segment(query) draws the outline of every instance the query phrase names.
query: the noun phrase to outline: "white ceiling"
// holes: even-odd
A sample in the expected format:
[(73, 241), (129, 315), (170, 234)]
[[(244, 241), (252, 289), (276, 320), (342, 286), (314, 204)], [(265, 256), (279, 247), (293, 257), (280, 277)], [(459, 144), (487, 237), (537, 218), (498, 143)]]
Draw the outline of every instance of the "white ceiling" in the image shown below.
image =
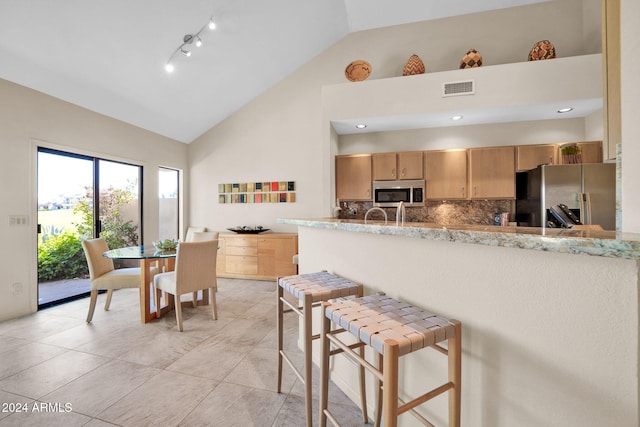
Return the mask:
[[(541, 0), (196, 0), (1, 0), (0, 5), (0, 77), (182, 142), (189, 143), (293, 71), (351, 32), (374, 28), (546, 1)], [(200, 34), (204, 44), (188, 58), (177, 54), (173, 74), (166, 73), (164, 66), (185, 35), (195, 33), (207, 23), (212, 15), (218, 27), (212, 33), (207, 29)]]

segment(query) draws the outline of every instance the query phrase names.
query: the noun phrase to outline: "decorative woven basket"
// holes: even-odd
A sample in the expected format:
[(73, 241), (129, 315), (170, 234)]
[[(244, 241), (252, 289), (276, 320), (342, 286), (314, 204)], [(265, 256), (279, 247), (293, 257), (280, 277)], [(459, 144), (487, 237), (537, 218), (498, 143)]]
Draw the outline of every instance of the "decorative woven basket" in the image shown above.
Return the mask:
[(482, 66), (482, 55), (478, 51), (474, 49), (470, 49), (462, 58), (460, 64), (460, 69), (473, 68)]
[(371, 65), (367, 61), (361, 60), (357, 60), (352, 62), (346, 67), (345, 72), (345, 77), (349, 80), (353, 82), (365, 80), (370, 74), (372, 70)]
[(425, 66), (422, 60), (414, 53), (408, 60), (404, 67), (403, 72), (403, 76), (421, 74), (425, 73)]
[(556, 57), (556, 53), (554, 45), (548, 40), (542, 40), (535, 43), (528, 55), (528, 61), (541, 60), (552, 59)]

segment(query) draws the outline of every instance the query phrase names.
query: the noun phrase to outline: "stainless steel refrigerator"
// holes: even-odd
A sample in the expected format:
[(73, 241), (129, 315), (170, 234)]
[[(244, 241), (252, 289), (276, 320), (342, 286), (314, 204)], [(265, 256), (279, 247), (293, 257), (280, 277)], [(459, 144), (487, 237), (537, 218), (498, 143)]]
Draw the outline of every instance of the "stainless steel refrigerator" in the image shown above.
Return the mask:
[(590, 163), (588, 164), (554, 165), (542, 165), (532, 170), (518, 173), (516, 177), (516, 220), (520, 225), (537, 226), (557, 226), (549, 212), (549, 208), (555, 205), (564, 204), (578, 217), (583, 224), (596, 224), (607, 230), (615, 230), (616, 225), (615, 221), (616, 213), (615, 202), (616, 168), (614, 163)]

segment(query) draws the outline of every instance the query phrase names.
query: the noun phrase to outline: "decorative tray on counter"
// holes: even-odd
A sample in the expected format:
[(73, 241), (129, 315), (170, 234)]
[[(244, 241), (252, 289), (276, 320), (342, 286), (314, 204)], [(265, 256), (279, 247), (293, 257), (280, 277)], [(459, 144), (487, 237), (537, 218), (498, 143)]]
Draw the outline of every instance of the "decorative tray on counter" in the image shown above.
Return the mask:
[(236, 227), (232, 228), (227, 228), (227, 230), (240, 234), (257, 234), (271, 230), (269, 229), (268, 229), (260, 227)]

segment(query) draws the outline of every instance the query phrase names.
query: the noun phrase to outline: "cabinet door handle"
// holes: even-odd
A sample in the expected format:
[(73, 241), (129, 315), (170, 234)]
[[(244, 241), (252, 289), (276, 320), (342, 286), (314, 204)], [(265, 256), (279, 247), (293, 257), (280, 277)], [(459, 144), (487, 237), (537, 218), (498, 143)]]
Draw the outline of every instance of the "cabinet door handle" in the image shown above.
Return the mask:
[(461, 197), (464, 197), (465, 195), (465, 188), (463, 185), (461, 188)]
[(473, 193), (474, 197), (477, 196), (477, 188), (475, 185), (473, 188)]
[(368, 189), (366, 191), (366, 196), (369, 197), (371, 196), (371, 191), (372, 190)]
[(396, 178), (394, 177), (396, 177), (396, 169), (394, 168), (393, 167), (391, 173), (392, 177)]
[(406, 168), (403, 168), (401, 173), (403, 177), (406, 175)]

